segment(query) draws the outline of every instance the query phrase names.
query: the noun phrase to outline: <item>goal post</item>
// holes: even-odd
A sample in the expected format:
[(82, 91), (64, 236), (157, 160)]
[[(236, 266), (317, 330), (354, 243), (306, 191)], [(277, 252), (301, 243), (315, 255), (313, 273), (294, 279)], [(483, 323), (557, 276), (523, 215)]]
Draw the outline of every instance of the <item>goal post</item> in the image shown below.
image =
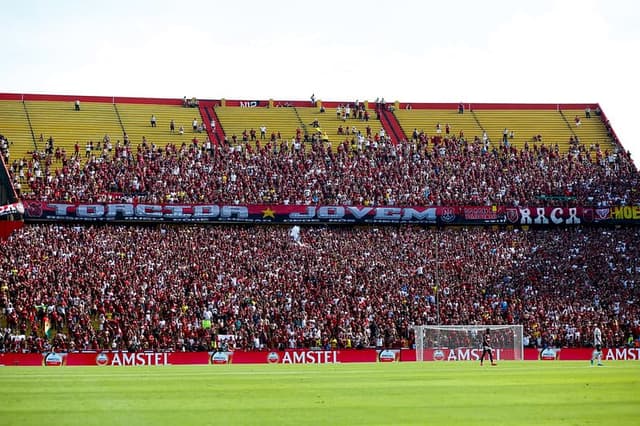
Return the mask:
[(500, 360), (523, 360), (524, 351), (523, 344), (523, 325), (414, 325), (416, 358), (417, 361), (446, 360), (479, 360), (482, 353), (482, 335), (487, 328), (491, 330), (491, 341), (495, 359)]

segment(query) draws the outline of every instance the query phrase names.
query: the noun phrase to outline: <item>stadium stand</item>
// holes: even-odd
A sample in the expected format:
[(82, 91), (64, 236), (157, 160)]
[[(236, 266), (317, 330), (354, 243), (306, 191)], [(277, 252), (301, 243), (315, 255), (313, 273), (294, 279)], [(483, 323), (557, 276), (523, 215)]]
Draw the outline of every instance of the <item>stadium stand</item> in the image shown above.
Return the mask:
[[(180, 145), (184, 143), (189, 144), (196, 138), (200, 144), (204, 144), (207, 137), (206, 127), (210, 125), (202, 120), (199, 109), (187, 108), (177, 105), (138, 104), (132, 103), (118, 103), (116, 107), (123, 126), (133, 147), (143, 143), (143, 139), (149, 144), (154, 144), (159, 147), (163, 147), (168, 144)], [(151, 117), (155, 117), (155, 126), (151, 125)], [(196, 132), (193, 128), (194, 119), (196, 123)], [(174, 131), (171, 131), (171, 123), (172, 119)], [(182, 126), (183, 132), (179, 131)]]
[(81, 102), (80, 110), (76, 112), (73, 102), (58, 101), (26, 100), (25, 105), (30, 117), (32, 127), (39, 150), (44, 151), (49, 137), (53, 138), (53, 149), (60, 148), (71, 154), (77, 152), (84, 157), (87, 144), (93, 142), (94, 149), (103, 142), (105, 135), (110, 135), (114, 144), (123, 138), (123, 131), (114, 108), (114, 104), (101, 102)]
[[(301, 133), (304, 124), (297, 115), (295, 109), (291, 107), (279, 106), (268, 107), (267, 103), (263, 106), (253, 107), (229, 106), (217, 106), (215, 110), (228, 143), (236, 147), (250, 145), (254, 148), (257, 140), (263, 146), (271, 141), (279, 143), (284, 140), (289, 141), (296, 138), (298, 128)], [(262, 138), (260, 129), (263, 125), (266, 130), (264, 138)]]
[[(505, 148), (486, 150), (481, 142), (467, 142), (453, 137), (439, 142), (403, 142), (397, 145), (386, 144), (351, 147), (348, 143), (331, 153), (323, 143), (310, 144), (306, 151), (282, 142), (277, 151), (264, 149), (252, 155), (238, 155), (234, 148), (224, 144), (208, 152), (201, 147), (168, 145), (167, 149), (135, 147), (123, 157), (122, 146), (102, 158), (94, 158), (87, 164), (74, 163), (67, 165), (65, 173), (56, 172), (57, 160), (44, 157), (42, 175), (56, 177), (51, 179), (30, 179), (32, 192), (22, 194), (27, 199), (53, 199), (85, 201), (106, 193), (144, 201), (170, 200), (183, 202), (327, 204), (383, 205), (493, 205), (550, 205), (563, 197), (575, 204), (601, 206), (637, 203), (640, 195), (636, 189), (637, 171), (629, 158), (624, 153), (605, 159), (605, 152), (591, 151), (582, 146), (573, 154), (563, 154), (534, 144), (530, 149)], [(35, 171), (29, 170), (27, 176), (33, 176)], [(12, 164), (14, 175), (19, 170)]]
[[(0, 244), (0, 350), (24, 352), (95, 350), (214, 350), (217, 335), (235, 335), (232, 346), (244, 349), (308, 348), (409, 347), (412, 343), (411, 324), (434, 323), (438, 317), (444, 324), (523, 324), (528, 346), (589, 346), (593, 324), (601, 323), (607, 343), (618, 347), (640, 338), (638, 287), (639, 227), (570, 226), (553, 228), (378, 226), (303, 226), (299, 242), (291, 237), (289, 227), (269, 225), (178, 225), (166, 224), (117, 226), (31, 222)], [(367, 120), (338, 118), (335, 108), (326, 106), (324, 113), (306, 104), (241, 106), (203, 100), (197, 108), (184, 107), (179, 100), (128, 99), (124, 102), (82, 99), (79, 112), (74, 109), (73, 98), (6, 100), (7, 126), (17, 137), (9, 147), (11, 180), (30, 184), (21, 195), (28, 201), (51, 201), (261, 204), (392, 206), (481, 206), (548, 205), (604, 207), (623, 206), (632, 216), (639, 202), (638, 171), (601, 114), (586, 118), (583, 108), (481, 108), (459, 114), (455, 108), (394, 107), (392, 112), (407, 133), (406, 140), (376, 140), (373, 123), (371, 136), (352, 144), (348, 135), (328, 134), (332, 146), (317, 140), (304, 142), (304, 127), (317, 119), (322, 126), (349, 122), (362, 126)], [(246, 128), (249, 150), (240, 153), (231, 142), (206, 147), (192, 142), (191, 119), (201, 122), (212, 110), (218, 119), (216, 134), (236, 135), (240, 144)], [(124, 127), (131, 142), (85, 156), (82, 144), (76, 154), (75, 141), (102, 140), (106, 132), (121, 135)], [(36, 153), (22, 146), (34, 143), (27, 137), (31, 128), (66, 148), (61, 154), (38, 144)], [(251, 128), (259, 140), (261, 124), (277, 138), (271, 149), (251, 144)], [(188, 120), (183, 142), (168, 134), (167, 119)], [(482, 131), (501, 141), (504, 127), (515, 132), (514, 143), (482, 143)], [(518, 143), (518, 137), (539, 131), (543, 142)], [(573, 143), (556, 147), (549, 139), (573, 137)], [(301, 129), (302, 147), (295, 148), (296, 129)], [(580, 126), (570, 119), (573, 113), (582, 117)], [(610, 146), (598, 143), (604, 132)], [(150, 116), (155, 114), (158, 127), (151, 127)], [(440, 137), (435, 131), (434, 121), (441, 124)]]
[[(468, 139), (472, 140), (474, 136), (482, 136), (482, 129), (472, 113), (459, 114), (455, 106), (452, 105), (447, 108), (429, 109), (407, 108), (408, 104), (394, 111), (394, 113), (401, 124), (407, 140), (411, 140), (414, 136), (414, 132), (426, 134), (428, 137), (433, 136), (451, 137), (452, 136), (460, 137), (461, 132)], [(440, 132), (438, 135), (436, 127), (440, 123)], [(449, 134), (445, 129), (449, 126)]]
[[(610, 346), (624, 346), (630, 333), (639, 338), (638, 268), (635, 261), (640, 257), (639, 229), (583, 228), (536, 230), (470, 228), (441, 230), (412, 227), (303, 228), (299, 244), (288, 237), (287, 227), (261, 226), (105, 227), (49, 224), (28, 226), (15, 233), (0, 260), (2, 282), (0, 326), (4, 334), (0, 340), (3, 350), (28, 352), (115, 349), (142, 350), (208, 350), (215, 347), (216, 335), (235, 335), (234, 347), (246, 349), (307, 348), (409, 347), (412, 343), (410, 324), (435, 323), (438, 309), (443, 324), (524, 324), (526, 346), (538, 347), (569, 347), (590, 345), (593, 323), (603, 324), (603, 336)], [(46, 315), (51, 328), (46, 339), (43, 319)]]
[[(513, 110), (475, 109), (471, 112), (476, 118), (494, 145), (503, 145), (505, 128), (507, 133), (507, 144), (522, 148), (527, 144), (543, 143), (549, 146), (558, 145), (561, 152), (566, 152), (569, 147), (569, 140), (572, 133), (569, 126), (558, 111), (537, 109)], [(510, 136), (513, 131), (513, 137)]]
[(10, 143), (11, 153), (12, 157), (17, 158), (29, 157), (32, 152), (36, 149), (34, 137), (31, 132), (24, 105), (21, 101), (15, 100), (0, 100), (0, 131)]
[[(312, 136), (316, 132), (321, 140), (330, 142), (333, 149), (335, 149), (346, 140), (351, 144), (351, 140), (357, 139), (359, 134), (365, 138), (374, 138), (380, 135), (381, 125), (379, 121), (375, 119), (375, 115), (371, 110), (367, 109), (365, 103), (358, 103), (357, 107), (355, 103), (341, 102), (324, 103), (324, 110), (322, 111), (317, 107), (297, 107), (296, 109), (298, 114), (305, 126), (305, 130)], [(349, 106), (349, 116), (347, 119), (345, 109)], [(314, 123), (318, 125), (315, 128)]]
[[(582, 144), (587, 146), (598, 145), (603, 150), (615, 150), (615, 145), (611, 143), (612, 139), (612, 135), (607, 127), (607, 123), (602, 121), (602, 117), (600, 114), (596, 115), (597, 108), (593, 108), (593, 111), (589, 113), (590, 117), (586, 118), (584, 110), (572, 109), (561, 110), (564, 116), (571, 127), (572, 131)], [(576, 118), (580, 120), (580, 125), (577, 125)]]

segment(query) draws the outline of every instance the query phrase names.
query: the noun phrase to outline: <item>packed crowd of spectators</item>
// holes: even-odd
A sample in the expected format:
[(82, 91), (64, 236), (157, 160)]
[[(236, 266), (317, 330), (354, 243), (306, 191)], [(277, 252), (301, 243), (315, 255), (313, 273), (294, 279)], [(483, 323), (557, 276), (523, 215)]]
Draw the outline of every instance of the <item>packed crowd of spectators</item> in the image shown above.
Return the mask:
[[(0, 259), (0, 318), (6, 327), (0, 334), (0, 349), (7, 351), (70, 351), (107, 349), (167, 351), (209, 350), (222, 343), (232, 349), (410, 347), (414, 338), (409, 326), (418, 324), (523, 324), (526, 344), (534, 346), (590, 346), (594, 324), (600, 323), (606, 346), (622, 346), (640, 338), (640, 228), (489, 229), (434, 229), (410, 226), (356, 227), (302, 227), (299, 240), (290, 238), (290, 229), (282, 226), (86, 226), (49, 224), (25, 226), (3, 244)], [(51, 327), (51, 339), (44, 338), (45, 316)]]
[(325, 142), (304, 143), (297, 140), (258, 141), (254, 144), (203, 144), (196, 140), (188, 144), (159, 147), (148, 141), (134, 147), (130, 144), (98, 145), (87, 154), (66, 152), (58, 147), (25, 159), (13, 159), (8, 166), (23, 198), (53, 201), (136, 201), (158, 203), (263, 203), (349, 205), (531, 205), (565, 204), (598, 206), (637, 204), (640, 200), (638, 171), (626, 151), (612, 152), (575, 143), (569, 152), (560, 152), (557, 146), (533, 143), (522, 148), (491, 145), (477, 137), (472, 140), (454, 135), (428, 137), (417, 132), (412, 139), (395, 145), (382, 138), (360, 134), (350, 135), (336, 148)]
[[(209, 350), (220, 345), (246, 349), (309, 348), (410, 347), (413, 341), (411, 324), (523, 324), (528, 346), (590, 346), (593, 324), (600, 323), (607, 346), (620, 346), (640, 341), (639, 288), (640, 229), (579, 228), (530, 231), (480, 228), (435, 230), (418, 227), (302, 228), (300, 241), (291, 240), (286, 226), (122, 226), (28, 225), (2, 245), (0, 269), (0, 351), (87, 350)], [(640, 203), (637, 170), (626, 151), (611, 152), (575, 142), (568, 153), (540, 142), (522, 147), (494, 146), (482, 139), (453, 135), (428, 137), (421, 132), (395, 146), (377, 135), (350, 132), (337, 148), (325, 142), (280, 139), (212, 146), (194, 139), (191, 144), (155, 146), (152, 142), (96, 145), (81, 154), (48, 144), (46, 151), (21, 159), (10, 158), (8, 140), (0, 143), (2, 154), (23, 199), (78, 202), (135, 201), (158, 203), (261, 203), (355, 205), (627, 205)], [(51, 339), (45, 336), (45, 317), (50, 325)]]

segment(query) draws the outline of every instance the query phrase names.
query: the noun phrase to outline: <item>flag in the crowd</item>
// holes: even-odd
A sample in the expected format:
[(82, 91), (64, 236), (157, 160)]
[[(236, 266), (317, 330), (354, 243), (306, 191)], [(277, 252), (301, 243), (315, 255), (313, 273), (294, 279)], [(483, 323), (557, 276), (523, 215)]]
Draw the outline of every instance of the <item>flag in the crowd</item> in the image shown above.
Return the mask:
[(289, 233), (290, 236), (293, 240), (294, 241), (299, 243), (300, 241), (300, 227), (296, 225), (292, 227)]
[(48, 317), (49, 316), (45, 316), (43, 322), (44, 320), (44, 332), (47, 338), (50, 338), (53, 333), (53, 329), (51, 327), (51, 323)]
[(212, 324), (211, 325), (211, 320), (205, 319), (203, 319), (202, 322), (202, 328), (205, 329), (210, 329)]

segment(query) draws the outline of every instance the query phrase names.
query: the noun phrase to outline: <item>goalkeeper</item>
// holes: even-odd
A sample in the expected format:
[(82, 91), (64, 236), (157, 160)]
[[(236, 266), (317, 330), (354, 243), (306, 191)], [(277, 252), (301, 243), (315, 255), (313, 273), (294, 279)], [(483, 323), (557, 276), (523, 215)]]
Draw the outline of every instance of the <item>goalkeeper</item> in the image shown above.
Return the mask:
[(493, 353), (491, 345), (491, 341), (490, 330), (491, 329), (487, 328), (483, 335), (482, 340), (482, 347), (483, 351), (480, 360), (480, 364), (482, 367), (485, 355), (488, 355), (492, 366), (496, 365), (493, 358)]

